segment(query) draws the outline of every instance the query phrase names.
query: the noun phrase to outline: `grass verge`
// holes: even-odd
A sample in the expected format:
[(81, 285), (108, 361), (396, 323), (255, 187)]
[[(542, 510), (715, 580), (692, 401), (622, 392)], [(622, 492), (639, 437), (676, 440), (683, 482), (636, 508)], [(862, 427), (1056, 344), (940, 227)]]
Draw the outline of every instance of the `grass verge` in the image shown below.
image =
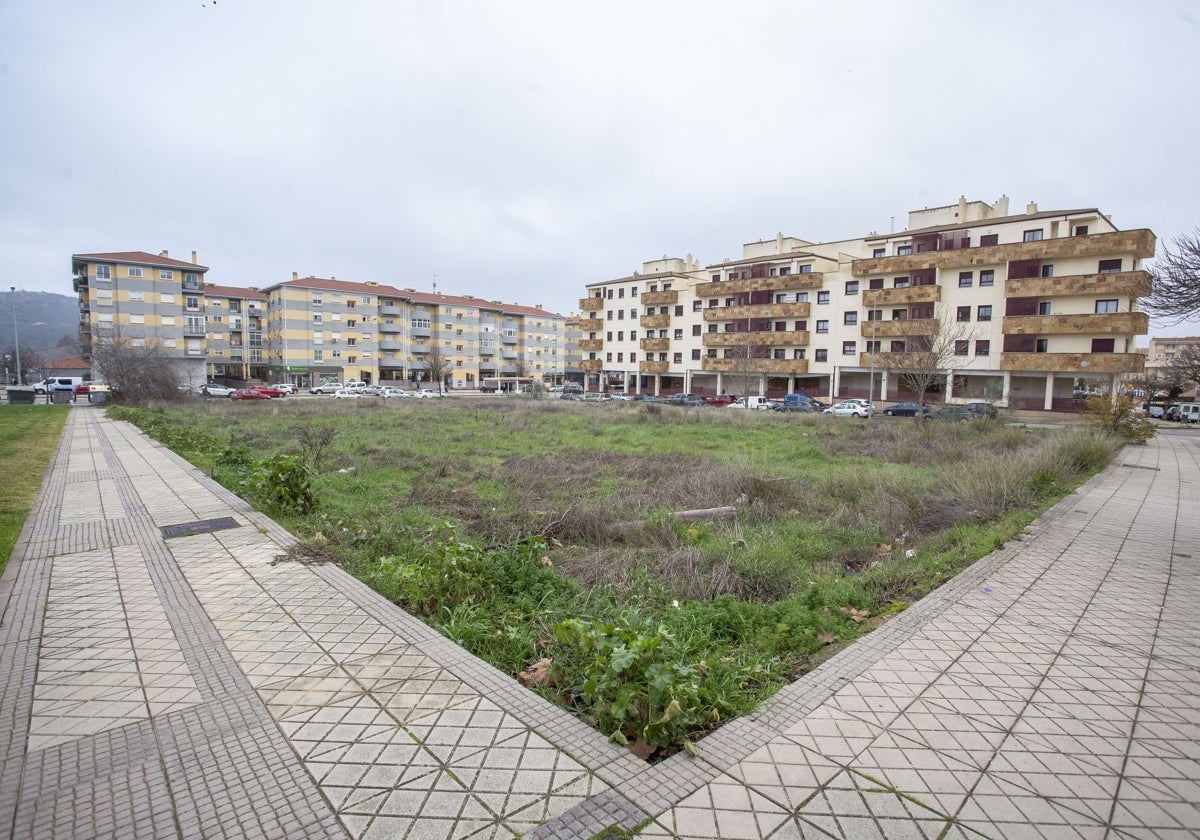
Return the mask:
[(0, 407), (0, 474), (6, 478), (0, 484), (0, 574), (5, 567), (35, 498), (66, 421), (70, 407), (66, 405), (6, 405)]

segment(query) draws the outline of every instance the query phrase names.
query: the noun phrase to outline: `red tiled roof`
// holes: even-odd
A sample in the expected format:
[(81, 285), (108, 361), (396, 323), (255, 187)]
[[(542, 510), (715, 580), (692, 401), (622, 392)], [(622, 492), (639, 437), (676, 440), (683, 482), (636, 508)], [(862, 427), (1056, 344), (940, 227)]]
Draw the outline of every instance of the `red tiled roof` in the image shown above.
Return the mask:
[(203, 293), (207, 296), (261, 300), (265, 300), (267, 296), (261, 291), (243, 287), (228, 286), (212, 284), (205, 284)]
[(282, 282), (266, 287), (266, 291), (277, 287), (286, 286), (334, 291), (351, 292), (360, 294), (400, 296), (404, 294), (399, 290), (385, 285), (351, 282), (310, 276)]
[(185, 268), (201, 272), (207, 271), (208, 267), (189, 262), (183, 261), (139, 251), (130, 251), (128, 252), (116, 252), (73, 254), (73, 260), (114, 262), (175, 268)]
[(90, 365), (83, 357), (76, 356), (51, 361), (43, 363), (41, 367), (47, 369), (90, 369)]
[(471, 297), (422, 292), (378, 284), (358, 283), (310, 276), (287, 281), (266, 288), (268, 290), (282, 286), (356, 293), (395, 298), (430, 305), (444, 305), (475, 308), (517, 315), (540, 315), (550, 317), (562, 317), (546, 310)]

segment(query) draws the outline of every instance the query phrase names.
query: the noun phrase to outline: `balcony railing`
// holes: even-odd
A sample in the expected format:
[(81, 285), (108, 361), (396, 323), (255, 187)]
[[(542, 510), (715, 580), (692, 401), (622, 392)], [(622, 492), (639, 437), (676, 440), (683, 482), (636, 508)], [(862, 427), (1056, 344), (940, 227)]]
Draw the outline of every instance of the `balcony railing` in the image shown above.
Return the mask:
[(705, 347), (793, 347), (808, 346), (810, 339), (810, 333), (806, 331), (781, 331), (731, 332), (705, 333), (702, 338), (702, 342)]
[(500, 339), (501, 343), (505, 345), (514, 345), (518, 343), (519, 339), (517, 335), (501, 334)]
[(1019, 353), (1003, 352), (1001, 356), (1000, 369), (1010, 371), (1025, 371), (1048, 372), (1053, 371), (1107, 373), (1140, 373), (1144, 370), (1145, 355), (1138, 353)]
[(597, 296), (581, 298), (579, 304), (580, 310), (586, 312), (597, 311), (604, 308), (604, 298)]
[(644, 315), (640, 317), (640, 325), (644, 328), (656, 328), (654, 329), (666, 328), (670, 326), (671, 319), (671, 315)]
[(1154, 234), (1146, 228), (1085, 236), (1067, 236), (1028, 242), (1021, 242), (938, 251), (928, 251), (910, 255), (854, 260), (852, 264), (852, 274), (857, 277), (902, 273), (924, 268), (936, 268), (943, 269), (976, 266), (1003, 265), (1012, 260), (1033, 259), (1045, 260), (1078, 257), (1102, 257), (1131, 254), (1134, 259), (1147, 259), (1154, 256), (1156, 241)]
[(1148, 333), (1148, 313), (1140, 312), (1119, 313), (1086, 314), (1054, 314), (1046, 316), (1009, 316), (1004, 318), (1002, 328), (1004, 334), (1022, 335), (1087, 334), (1140, 335)]
[(640, 349), (644, 351), (664, 352), (669, 350), (669, 338), (642, 338), (639, 343)]
[(579, 349), (584, 352), (595, 351), (599, 351), (603, 349), (604, 342), (600, 339), (579, 339)]
[(792, 303), (773, 303), (718, 307), (709, 307), (703, 310), (703, 320), (707, 322), (747, 319), (773, 319), (806, 318), (810, 315), (811, 304), (807, 302)]
[(600, 331), (604, 329), (604, 319), (593, 318), (591, 319), (582, 319), (579, 323), (579, 330), (584, 333)]

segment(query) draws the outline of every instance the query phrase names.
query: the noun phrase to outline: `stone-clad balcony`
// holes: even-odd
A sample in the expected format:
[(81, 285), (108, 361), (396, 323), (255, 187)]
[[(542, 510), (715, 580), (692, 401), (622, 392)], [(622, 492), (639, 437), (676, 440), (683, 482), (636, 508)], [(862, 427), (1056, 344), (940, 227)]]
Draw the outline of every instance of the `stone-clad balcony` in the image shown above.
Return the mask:
[(642, 338), (639, 343), (640, 349), (644, 351), (664, 352), (669, 350), (669, 338)]
[(703, 310), (703, 320), (709, 322), (745, 319), (773, 319), (808, 318), (811, 311), (811, 304), (807, 302), (800, 303), (773, 303), (718, 307), (710, 307)]
[(870, 289), (862, 291), (862, 298), (863, 306), (870, 308), (878, 308), (887, 306), (906, 305), (914, 303), (939, 302), (941, 298), (941, 287), (935, 284), (886, 289)]
[(1118, 272), (1015, 279), (1007, 279), (1004, 289), (1006, 297), (1046, 297), (1069, 296), (1112, 295), (1134, 298), (1146, 297), (1151, 293), (1152, 279), (1148, 271)]
[(861, 322), (861, 337), (876, 339), (931, 335), (935, 334), (939, 328), (939, 320), (932, 319), (882, 320)]
[(1119, 255), (1130, 255), (1136, 259), (1147, 259), (1153, 257), (1157, 239), (1147, 228), (1084, 236), (1071, 236), (1033, 241), (925, 252), (910, 255), (854, 260), (852, 264), (852, 274), (857, 277), (900, 274), (923, 269), (954, 269), (1006, 264), (1011, 261), (1040, 259), (1044, 261), (1077, 257), (1107, 257)]
[(1008, 316), (1003, 319), (1002, 330), (1005, 335), (1100, 334), (1105, 335), (1137, 335), (1146, 334), (1148, 330), (1148, 314), (1143, 312), (1122, 312), (1124, 313), (1051, 315), (1045, 316)]
[(604, 306), (604, 298), (597, 296), (581, 298), (579, 304), (580, 311), (589, 312), (601, 310)]
[(775, 276), (713, 282), (697, 285), (692, 293), (698, 298), (707, 298), (720, 297), (728, 295), (760, 291), (783, 292), (821, 288), (825, 274), (818, 272), (810, 272)]
[(810, 339), (810, 333), (806, 331), (763, 331), (759, 332), (729, 332), (705, 333), (702, 338), (702, 342), (705, 347), (744, 347), (748, 344), (757, 347), (791, 347), (808, 346)]
[(643, 293), (641, 297), (641, 303), (645, 306), (670, 305), (678, 303), (679, 290), (669, 290)]
[(651, 329), (659, 329), (669, 327), (671, 322), (671, 315), (642, 315), (639, 322), (641, 327)]
[(1094, 373), (1140, 373), (1144, 370), (1145, 355), (1137, 353), (1018, 353), (1006, 352), (1001, 354), (1000, 370), (1045, 372), (1053, 371)]
[(808, 359), (748, 359), (744, 358), (703, 358), (702, 363), (702, 370), (711, 372), (740, 373), (744, 372), (753, 373), (792, 375), (808, 374)]
[(669, 372), (669, 363), (665, 361), (641, 361), (639, 364), (639, 372), (650, 374), (663, 374)]
[(599, 331), (604, 329), (604, 320), (597, 318), (585, 319), (580, 320), (578, 329), (582, 332), (592, 332)]
[(579, 365), (580, 369), (586, 372), (599, 372), (603, 370), (603, 360), (597, 359), (587, 359), (579, 361)]
[(579, 339), (579, 349), (582, 351), (599, 351), (603, 349), (604, 342), (600, 339)]

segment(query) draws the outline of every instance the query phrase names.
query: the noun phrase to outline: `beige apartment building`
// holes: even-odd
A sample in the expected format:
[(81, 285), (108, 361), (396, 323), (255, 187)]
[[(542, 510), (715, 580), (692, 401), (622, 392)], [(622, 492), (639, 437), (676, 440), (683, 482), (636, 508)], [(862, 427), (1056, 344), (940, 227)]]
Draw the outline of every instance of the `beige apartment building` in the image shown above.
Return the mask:
[(190, 262), (172, 259), (166, 250), (156, 255), (140, 251), (74, 254), (72, 258), (73, 287), (79, 298), (81, 356), (90, 363), (94, 343), (121, 338), (137, 346), (153, 342), (179, 363), (184, 380), (198, 384), (204, 381), (208, 357), (206, 318), (205, 275), (209, 268), (198, 264), (194, 251)]
[(962, 402), (984, 399), (1019, 409), (1075, 409), (1074, 393), (1078, 379), (1111, 389), (1123, 375), (1141, 372), (1145, 357), (1135, 351), (1134, 338), (1147, 332), (1148, 320), (1136, 304), (1151, 288), (1143, 261), (1153, 256), (1156, 238), (1148, 229), (1121, 231), (1097, 208), (1043, 211), (1031, 203), (1023, 213), (1010, 214), (1007, 197), (993, 204), (961, 198), (956, 204), (910, 212), (906, 230), (820, 244), (785, 235), (744, 245), (741, 258), (700, 267), (692, 258), (653, 260), (630, 276), (588, 285), (580, 325), (582, 362), (590, 388), (616, 388), (631, 392), (753, 393), (774, 396), (798, 392), (829, 399), (869, 396), (887, 401), (911, 397), (903, 375), (936, 335), (947, 344), (943, 401)]

